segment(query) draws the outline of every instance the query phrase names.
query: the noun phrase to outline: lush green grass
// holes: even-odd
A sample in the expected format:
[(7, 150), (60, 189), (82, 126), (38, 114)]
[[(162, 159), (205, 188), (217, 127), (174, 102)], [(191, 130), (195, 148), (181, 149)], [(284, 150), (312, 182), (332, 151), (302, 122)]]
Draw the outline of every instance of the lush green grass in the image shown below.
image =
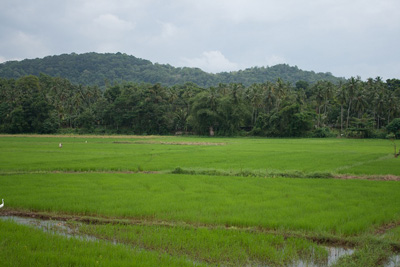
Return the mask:
[(114, 245), (110, 243), (102, 241), (85, 241), (73, 238), (68, 239), (61, 236), (42, 232), (31, 227), (18, 225), (14, 223), (0, 220), (0, 254), (1, 266), (96, 266), (194, 266), (194, 263), (181, 257), (172, 257), (164, 253), (149, 252), (121, 245)]
[(349, 267), (370, 266), (383, 266), (388, 260), (392, 253), (390, 246), (386, 243), (377, 243), (372, 240), (365, 240), (359, 247), (357, 251), (356, 250), (354, 254), (340, 258), (334, 265), (338, 267)]
[(124, 225), (84, 225), (79, 227), (79, 232), (86, 234), (93, 235), (104, 239), (116, 241), (152, 250), (160, 251), (164, 251), (172, 255), (185, 255), (197, 261), (218, 264), (238, 266), (244, 266), (252, 263), (272, 266), (281, 265), (287, 265), (300, 260), (304, 262), (314, 262), (322, 264), (326, 262), (328, 254), (325, 248), (318, 246), (310, 241), (300, 238), (285, 238), (282, 236), (252, 232), (243, 231), (234, 229), (227, 230), (222, 228), (210, 229), (203, 227), (198, 228), (177, 226), (176, 227), (162, 226)]
[[(119, 222), (129, 219), (140, 219), (144, 224), (133, 226), (109, 225), (84, 227), (80, 230), (108, 239), (115, 238), (127, 244), (155, 251), (154, 253), (140, 253), (124, 246), (117, 246), (111, 256), (105, 252), (112, 245), (107, 243), (93, 244), (82, 241), (68, 240), (45, 233), (32, 231), (32, 235), (27, 235), (27, 230), (8, 222), (0, 224), (5, 231), (0, 232), (0, 259), (7, 254), (12, 255), (6, 265), (58, 265), (95, 265), (99, 254), (106, 258), (104, 265), (123, 265), (130, 260), (157, 265), (183, 265), (187, 263), (181, 256), (186, 256), (195, 261), (239, 265), (265, 263), (271, 265), (287, 264), (297, 259), (310, 260), (311, 254), (318, 259), (325, 257), (318, 246), (299, 237), (314, 239), (352, 240), (353, 244), (361, 243), (361, 247), (355, 254), (342, 260), (339, 265), (377, 265), (389, 254), (393, 244), (400, 246), (399, 229), (395, 228), (378, 237), (374, 237), (375, 230), (383, 225), (400, 221), (400, 183), (396, 181), (316, 179), (303, 177), (332, 177), (337, 174), (366, 175), (400, 175), (399, 158), (393, 158), (393, 144), (386, 140), (221, 138), (175, 137), (114, 137), (110, 138), (92, 137), (2, 137), (0, 139), (0, 198), (4, 198), (6, 205), (0, 212), (11, 210), (25, 210), (82, 216), (110, 217)], [(130, 173), (125, 171), (156, 171), (160, 173)], [(270, 178), (269, 176), (294, 176), (303, 178)], [(131, 258), (120, 259), (124, 253), (132, 253)], [(27, 258), (18, 256), (28, 248)], [(58, 260), (59, 250), (67, 253)], [(241, 229), (229, 230), (224, 226), (233, 226)], [(366, 237), (375, 242), (360, 242)], [(170, 227), (159, 226), (165, 220)], [(170, 174), (174, 171), (193, 174)], [(378, 256), (366, 256), (372, 251)], [(86, 252), (89, 260), (81, 258)], [(63, 143), (63, 148), (58, 148), (59, 141)], [(43, 250), (41, 239), (46, 240)], [(57, 250), (51, 251), (50, 246), (55, 246)], [(170, 253), (173, 257), (167, 256), (162, 252)], [(292, 236), (288, 240), (282, 236)]]
[(212, 224), (216, 225), (257, 226), (272, 229), (280, 229), (325, 232), (347, 235), (357, 234), (368, 231), (372, 227), (400, 219), (400, 183), (391, 181), (344, 180), (324, 179), (257, 178), (160, 174), (152, 174), (66, 173), (49, 173), (45, 174), (24, 174), (0, 176), (1, 186), (0, 195), (5, 197), (8, 207), (41, 211), (64, 212), (74, 214), (113, 216)]
[(400, 226), (394, 227), (396, 228), (391, 229), (384, 234), (383, 238), (396, 242), (399, 242), (400, 244)]
[[(314, 139), (250, 139), (230, 138), (160, 137), (136, 139), (107, 138), (27, 137), (0, 137), (0, 171), (65, 170), (138, 170), (152, 171), (173, 170), (177, 167), (197, 169), (214, 169), (228, 171), (250, 170), (286, 172), (298, 171), (307, 173), (318, 172), (371, 174), (387, 174), (400, 175), (399, 160), (392, 157), (393, 149), (392, 143), (387, 140)], [(223, 143), (226, 145), (197, 145), (201, 143)], [(196, 143), (193, 145), (179, 145), (175, 143)], [(58, 142), (63, 142), (63, 149), (58, 148)]]

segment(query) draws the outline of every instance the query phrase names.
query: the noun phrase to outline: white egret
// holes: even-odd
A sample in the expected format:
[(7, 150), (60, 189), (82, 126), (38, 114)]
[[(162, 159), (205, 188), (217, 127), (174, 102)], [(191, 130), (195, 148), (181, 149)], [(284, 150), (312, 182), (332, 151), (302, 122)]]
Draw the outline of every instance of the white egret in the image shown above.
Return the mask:
[(0, 204), (0, 208), (2, 208), (4, 205), (4, 199), (2, 199), (2, 204)]

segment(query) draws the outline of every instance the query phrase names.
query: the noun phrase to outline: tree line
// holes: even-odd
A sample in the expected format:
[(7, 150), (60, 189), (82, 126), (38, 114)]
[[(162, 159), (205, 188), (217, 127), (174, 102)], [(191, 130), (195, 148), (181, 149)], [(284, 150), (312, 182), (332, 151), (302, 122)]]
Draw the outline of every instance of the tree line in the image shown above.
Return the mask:
[(400, 126), (400, 80), (396, 79), (383, 80), (379, 77), (365, 81), (354, 77), (339, 83), (321, 80), (313, 84), (303, 81), (292, 84), (279, 78), (275, 82), (257, 83), (247, 86), (237, 83), (221, 83), (217, 86), (204, 88), (192, 83), (170, 86), (158, 84), (123, 82), (111, 84), (104, 89), (98, 87), (72, 84), (68, 79), (41, 74), (37, 76), (30, 75), (15, 79), (0, 78), (0, 133), (65, 133), (69, 132), (107, 134), (115, 133), (132, 134), (186, 134), (228, 136), (243, 135), (277, 137), (319, 137), (342, 136), (362, 138), (385, 138), (388, 133), (399, 134)]

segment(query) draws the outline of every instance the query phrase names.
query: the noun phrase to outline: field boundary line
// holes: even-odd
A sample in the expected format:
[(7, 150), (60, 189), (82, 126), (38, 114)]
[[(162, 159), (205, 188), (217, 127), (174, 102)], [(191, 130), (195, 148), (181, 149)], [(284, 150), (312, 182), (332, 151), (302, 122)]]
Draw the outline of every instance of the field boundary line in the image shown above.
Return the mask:
[(0, 176), (3, 175), (13, 175), (34, 174), (86, 174), (90, 173), (99, 174), (103, 173), (108, 174), (161, 174), (165, 172), (159, 171), (144, 171), (124, 170), (119, 171), (107, 170), (103, 170), (105, 171), (100, 170), (96, 171), (97, 170), (91, 171), (92, 170), (85, 171), (81, 171), (67, 170), (63, 171), (57, 170), (44, 171), (42, 170), (39, 170), (35, 171), (19, 171), (1, 172), (0, 170)]
[[(163, 136), (149, 135), (144, 136), (138, 135), (114, 135), (116, 136), (110, 135), (83, 135), (65, 134), (67, 135), (57, 134), (53, 135), (47, 134), (42, 134), (44, 135), (38, 134), (0, 134), (0, 137), (21, 137), (48, 138), (91, 138), (118, 139), (149, 139), (162, 137)], [(170, 137), (176, 137), (174, 136), (167, 136)]]
[(342, 166), (335, 169), (333, 170), (336, 172), (343, 171), (341, 170), (351, 169), (351, 168), (360, 166), (371, 163), (381, 161), (392, 158), (394, 156), (391, 154), (387, 154), (387, 155), (379, 157), (374, 159), (363, 161), (357, 162), (353, 164), (349, 165)]
[(0, 171), (0, 176), (13, 175), (36, 174), (87, 174), (91, 173), (98, 174), (167, 174), (190, 175), (220, 176), (226, 176), (250, 178), (280, 178), (303, 179), (329, 179), (352, 180), (394, 181), (400, 181), (400, 176), (392, 175), (365, 175), (343, 174), (330, 174), (330, 176), (325, 177), (323, 176), (317, 178), (313, 172), (309, 174), (305, 173), (300, 176), (293, 175), (284, 173), (268, 173), (264, 174), (260, 173), (256, 173), (249, 175), (246, 173), (226, 173), (212, 172), (215, 170), (211, 170), (211, 172), (199, 172), (191, 170), (186, 171), (182, 173), (176, 173), (170, 170), (154, 171), (146, 171), (124, 170), (54, 170), (34, 170), (32, 171)]

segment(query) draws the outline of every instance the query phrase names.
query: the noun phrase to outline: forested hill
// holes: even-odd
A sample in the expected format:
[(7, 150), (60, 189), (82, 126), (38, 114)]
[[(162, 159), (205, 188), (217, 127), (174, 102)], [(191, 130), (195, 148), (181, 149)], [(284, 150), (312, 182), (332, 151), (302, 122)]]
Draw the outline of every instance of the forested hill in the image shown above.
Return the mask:
[(256, 83), (263, 83), (269, 81), (274, 82), (279, 78), (284, 80), (293, 84), (300, 80), (306, 81), (311, 84), (317, 81), (322, 80), (330, 81), (336, 83), (343, 79), (335, 77), (329, 73), (316, 73), (312, 71), (303, 71), (298, 68), (283, 64), (270, 67), (256, 67), (234, 72), (226, 72), (215, 74), (208, 73), (196, 68), (177, 68), (170, 65), (154, 63), (128, 55), (120, 53), (113, 54), (109, 53), (105, 54), (93, 53), (77, 54), (74, 53), (55, 56), (50, 56), (40, 59), (27, 59), (20, 61), (11, 61), (0, 64), (0, 77), (5, 78), (19, 78), (28, 75), (39, 75), (41, 72), (50, 76), (66, 78), (75, 84), (104, 86), (106, 82), (110, 83), (124, 81), (129, 81), (137, 83), (149, 83), (153, 84), (158, 83), (169, 86), (191, 82), (204, 87), (216, 86), (220, 83), (241, 83), (246, 86)]

